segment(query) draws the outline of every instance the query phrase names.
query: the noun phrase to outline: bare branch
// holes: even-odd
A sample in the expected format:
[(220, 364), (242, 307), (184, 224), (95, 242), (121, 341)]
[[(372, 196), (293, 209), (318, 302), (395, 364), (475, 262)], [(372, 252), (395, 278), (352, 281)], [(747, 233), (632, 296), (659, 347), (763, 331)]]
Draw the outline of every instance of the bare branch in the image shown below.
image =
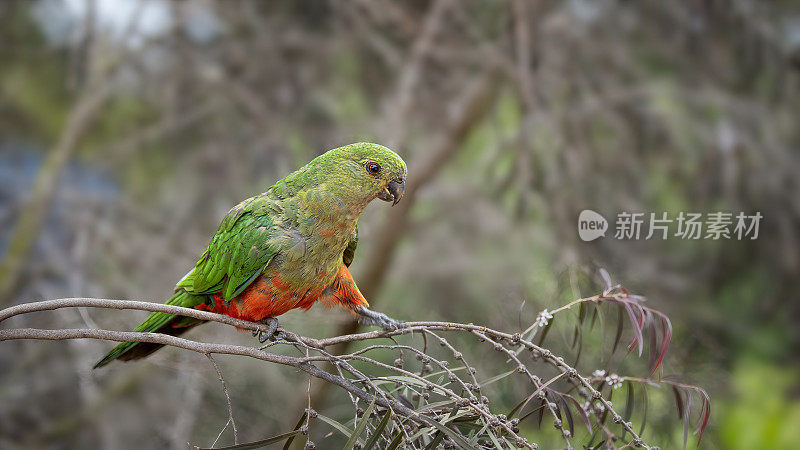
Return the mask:
[[(548, 398), (575, 399), (554, 386), (555, 382), (571, 384), (585, 401), (601, 406), (631, 439), (627, 445), (649, 448), (633, 428), (602, 394), (603, 381), (594, 376), (583, 376), (561, 356), (532, 342), (537, 333), (534, 325), (523, 333), (508, 333), (479, 325), (450, 322), (407, 322), (399, 329), (374, 331), (315, 339), (288, 332), (285, 340), (271, 343), (260, 348), (226, 344), (206, 343), (158, 333), (127, 332), (96, 329), (65, 329), (53, 330), (26, 328), (0, 330), (0, 341), (20, 339), (54, 340), (75, 339), (93, 339), (123, 342), (145, 342), (172, 346), (203, 354), (212, 362), (222, 385), (226, 400), (228, 421), (220, 434), (231, 424), (237, 445), (238, 433), (233, 417), (231, 401), (220, 369), (211, 355), (224, 354), (243, 356), (299, 369), (347, 392), (358, 411), (358, 400), (390, 410), (392, 415), (417, 424), (411, 427), (398, 421), (391, 426), (408, 439), (414, 428), (430, 433), (442, 431), (459, 409), (467, 409), (472, 420), (488, 426), (488, 437), (510, 439), (519, 447), (537, 448), (519, 435), (517, 425), (491, 411), (488, 398), (481, 393), (481, 385), (475, 377), (476, 369), (468, 364), (459, 350), (435, 332), (440, 331), (468, 333), (508, 358), (513, 370), (498, 376), (503, 378), (517, 372), (531, 382), (533, 388), (519, 408), (520, 413), (532, 399), (539, 399), (547, 412), (553, 416), (553, 426), (561, 433), (567, 448), (571, 448), (572, 420), (569, 414), (569, 431), (561, 423), (561, 407)], [(0, 311), (0, 321), (22, 314), (71, 307), (95, 307), (113, 309), (131, 309), (174, 314), (227, 324), (241, 329), (262, 330), (266, 325), (199, 310), (146, 302), (87, 298), (67, 298), (17, 305)], [(645, 322), (636, 318), (657, 315), (668, 321), (660, 312), (639, 305), (641, 297), (631, 295), (621, 286), (599, 295), (576, 300), (547, 314), (549, 318), (585, 302), (606, 303), (631, 310), (631, 320), (638, 340)], [(461, 376), (448, 366), (448, 361), (431, 357), (426, 345), (421, 349), (397, 343), (392, 337), (416, 333), (434, 338), (452, 354), (452, 359), (463, 365), (456, 370), (466, 370), (466, 376)], [(419, 373), (403, 368), (403, 358), (398, 358), (392, 366), (366, 355), (374, 350), (409, 352), (423, 363)], [(520, 357), (524, 348), (529, 351), (533, 361), (540, 360), (557, 370), (557, 374), (544, 383)], [(325, 349), (330, 346), (374, 339), (389, 339), (392, 343), (371, 345), (348, 354), (334, 355)], [(400, 391), (427, 402), (431, 395), (436, 396), (435, 406), (413, 409)], [(303, 350), (304, 357), (290, 356), (271, 352), (273, 347), (292, 345)], [(350, 363), (356, 361), (367, 364), (388, 374), (368, 376)], [(312, 413), (309, 381), (306, 423), (301, 431), (307, 435)], [(432, 383), (427, 377), (434, 366), (447, 382)], [(317, 364), (331, 363), (338, 375), (323, 370)], [(617, 436), (599, 421), (597, 426), (609, 436)], [(622, 377), (625, 381), (648, 382), (644, 378)], [(711, 407), (705, 395), (702, 414)], [(458, 435), (449, 434), (448, 439), (458, 441)], [(584, 410), (576, 403), (585, 420)]]
[(212, 364), (217, 374), (222, 387), (223, 393), (225, 397), (228, 415), (228, 420), (212, 445), (212, 447), (216, 444), (220, 437), (230, 423), (234, 436), (234, 444), (238, 444), (238, 432), (233, 415), (232, 404), (228, 392), (227, 387), (220, 369), (214, 358), (210, 354), (206, 354), (206, 356)]

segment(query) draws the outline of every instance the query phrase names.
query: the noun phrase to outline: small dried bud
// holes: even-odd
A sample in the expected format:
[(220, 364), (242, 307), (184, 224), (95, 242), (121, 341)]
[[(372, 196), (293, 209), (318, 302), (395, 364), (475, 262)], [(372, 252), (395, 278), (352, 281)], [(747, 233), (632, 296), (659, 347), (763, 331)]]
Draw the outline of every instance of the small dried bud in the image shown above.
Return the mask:
[(448, 361), (441, 361), (440, 366), (444, 368), (448, 367), (449, 364)]
[(513, 418), (510, 423), (514, 426), (518, 425), (520, 421), (519, 418)]
[(489, 400), (486, 396), (482, 396), (481, 399), (481, 403), (486, 404), (490, 403), (489, 402)]
[(314, 419), (318, 417), (318, 413), (313, 409), (307, 409), (306, 411), (309, 417), (309, 418)]
[(424, 392), (423, 391), (422, 396), (425, 400), (428, 400), (430, 398), (430, 394), (428, 392)]
[(307, 441), (304, 447), (304, 449), (309, 450), (313, 450), (316, 448), (315, 444), (311, 441)]
[(450, 382), (456, 382), (458, 379), (456, 375), (452, 374), (450, 374), (448, 378)]
[(562, 428), (562, 422), (560, 419), (556, 418), (555, 420), (554, 418), (553, 424), (555, 428), (560, 429)]
[(360, 407), (358, 407), (356, 411), (356, 413), (358, 417), (362, 417), (364, 413), (364, 410)]
[(303, 435), (308, 435), (309, 429), (308, 431), (308, 427), (305, 425), (303, 425), (300, 429), (300, 433)]
[(494, 347), (495, 350), (497, 351), (501, 351), (503, 350), (503, 346), (500, 344), (496, 344)]
[(400, 358), (398, 358), (394, 360), (394, 366), (398, 368), (402, 368), (403, 366), (403, 360)]
[(476, 374), (477, 372), (477, 371), (474, 367), (470, 367), (469, 370), (470, 373), (472, 374)]
[(457, 360), (462, 360), (463, 358), (463, 356), (461, 352), (455, 352), (454, 354), (454, 358)]
[(632, 444), (636, 447), (644, 447), (644, 443), (641, 438), (637, 438), (633, 440)]
[(513, 343), (519, 343), (521, 339), (521, 337), (519, 333), (515, 333), (512, 337), (512, 339), (511, 339)]
[(518, 372), (523, 374), (527, 373), (527, 368), (524, 366), (520, 365), (518, 368)]
[(422, 355), (418, 354), (417, 353), (416, 358), (418, 361), (422, 361), (423, 357)]

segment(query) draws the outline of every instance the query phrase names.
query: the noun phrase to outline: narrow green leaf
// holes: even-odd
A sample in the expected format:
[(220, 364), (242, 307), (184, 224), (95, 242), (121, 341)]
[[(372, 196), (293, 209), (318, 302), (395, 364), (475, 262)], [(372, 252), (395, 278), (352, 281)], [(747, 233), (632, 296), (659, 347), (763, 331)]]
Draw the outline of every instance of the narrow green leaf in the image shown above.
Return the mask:
[(642, 408), (642, 422), (641, 427), (638, 433), (641, 437), (645, 429), (647, 422), (648, 402), (647, 398), (648, 398), (646, 386), (642, 386), (642, 397), (641, 395), (643, 405)]
[(593, 311), (590, 323), (589, 328), (590, 331), (594, 329), (595, 324), (597, 323), (598, 315), (601, 314), (599, 305), (593, 305)]
[(441, 424), (437, 421), (423, 416), (423, 420), (427, 423), (435, 427), (444, 433), (454, 441), (458, 445), (462, 448), (475, 450), (479, 450), (464, 438), (464, 437), (445, 426)]
[[(307, 412), (304, 411), (294, 428), (294, 430), (298, 430), (302, 425), (305, 421)], [(289, 450), (290, 446), (293, 441), (295, 437), (296, 436), (291, 436), (287, 441), (283, 448), (283, 450)]]
[(340, 423), (328, 417), (321, 414), (318, 414), (317, 418), (322, 421), (330, 425), (334, 428), (339, 431), (345, 436), (349, 438), (352, 433), (349, 429)]
[(374, 431), (373, 434), (364, 446), (364, 450), (369, 450), (376, 444), (384, 430), (387, 426), (390, 420), (391, 416), (391, 410), (387, 409), (385, 413), (380, 422)]
[(500, 444), (495, 435), (490, 429), (488, 432), (488, 434), (489, 436), (495, 446), (495, 448), (499, 450), (503, 450), (503, 448)]
[(435, 449), (438, 444), (443, 440), (445, 435), (442, 432), (438, 431), (437, 432), (434, 436), (433, 440), (425, 447), (425, 450), (430, 450)]
[[(626, 394), (626, 406), (624, 411), (623, 416), (626, 422), (631, 419), (634, 403), (634, 391), (633, 384), (629, 382), (626, 382), (627, 393)], [(623, 428), (623, 432), (620, 439), (624, 440), (626, 435), (627, 430)]]
[(404, 437), (402, 432), (398, 432), (400, 433), (396, 434), (390, 443), (386, 450), (396, 450), (403, 441)]
[(483, 434), (486, 429), (488, 428), (489, 424), (485, 423), (481, 429), (470, 439), (470, 443), (474, 445), (476, 445), (479, 439)]
[[(276, 443), (300, 433), (299, 429), (287, 432), (262, 440), (230, 446), (217, 448), (216, 450), (238, 450), (257, 449)], [(212, 450), (210, 449), (198, 449), (201, 450)]]
[(623, 307), (619, 306), (618, 309), (617, 327), (612, 350), (611, 354), (613, 355), (616, 351), (619, 343), (621, 339), (624, 323), (624, 314)]
[(429, 403), (425, 405), (421, 408), (416, 411), (418, 412), (423, 412), (435, 409), (455, 402), (455, 400), (450, 399), (432, 403)]
[(519, 370), (515, 368), (507, 372), (497, 375), (479, 383), (481, 387), (482, 388), (486, 386), (496, 382), (518, 371)]
[(361, 419), (358, 423), (352, 435), (343, 448), (343, 450), (352, 450), (359, 437), (363, 432), (366, 427), (375, 404), (375, 396), (372, 401), (365, 411)]

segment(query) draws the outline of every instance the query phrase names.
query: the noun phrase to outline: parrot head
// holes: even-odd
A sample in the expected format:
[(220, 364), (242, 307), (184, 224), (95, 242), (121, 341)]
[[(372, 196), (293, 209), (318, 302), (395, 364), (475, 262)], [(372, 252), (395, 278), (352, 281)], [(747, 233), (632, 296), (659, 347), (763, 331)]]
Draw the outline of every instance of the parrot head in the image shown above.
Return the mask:
[(328, 151), (319, 157), (327, 168), (327, 180), (336, 185), (343, 195), (357, 203), (365, 204), (375, 198), (390, 202), (394, 205), (398, 203), (403, 196), (407, 172), (406, 164), (401, 157), (391, 150), (381, 145), (369, 143), (356, 143)]

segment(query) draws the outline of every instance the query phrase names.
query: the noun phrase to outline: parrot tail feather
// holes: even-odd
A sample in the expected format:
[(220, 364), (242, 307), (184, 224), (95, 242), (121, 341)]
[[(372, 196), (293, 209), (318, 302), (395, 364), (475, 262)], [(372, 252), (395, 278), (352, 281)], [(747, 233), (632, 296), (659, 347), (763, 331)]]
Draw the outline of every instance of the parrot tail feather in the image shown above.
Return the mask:
[[(206, 322), (201, 320), (167, 313), (156, 312), (151, 314), (145, 321), (133, 331), (138, 332), (153, 332), (176, 336), (180, 335), (197, 325)], [(118, 345), (94, 365), (94, 369), (104, 366), (115, 360), (127, 361), (144, 358), (164, 346), (160, 344), (141, 342), (123, 342)], [(191, 307), (204, 303), (205, 297), (190, 294), (184, 291), (178, 291), (166, 304), (178, 306)]]

